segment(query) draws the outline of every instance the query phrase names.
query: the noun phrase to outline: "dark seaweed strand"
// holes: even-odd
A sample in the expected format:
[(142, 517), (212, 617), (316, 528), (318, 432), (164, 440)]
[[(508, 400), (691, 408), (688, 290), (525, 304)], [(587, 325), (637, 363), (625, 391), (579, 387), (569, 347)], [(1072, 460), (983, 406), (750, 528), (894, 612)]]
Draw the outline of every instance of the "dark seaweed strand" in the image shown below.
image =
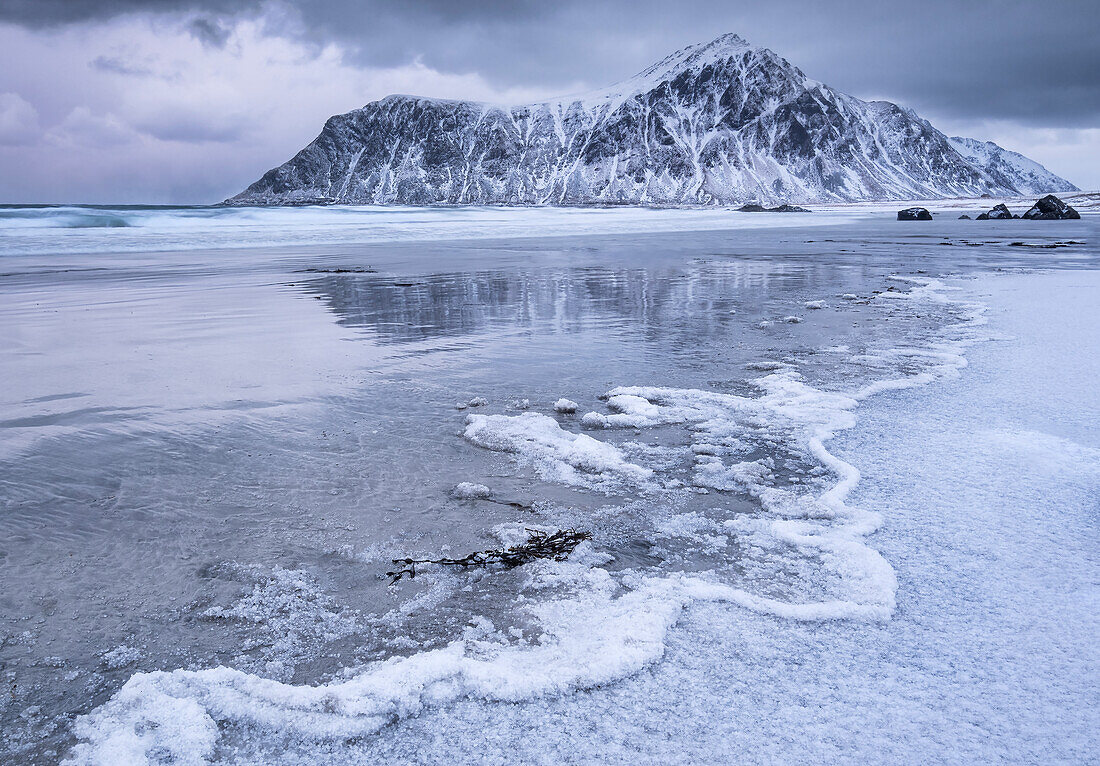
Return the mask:
[(460, 567), (464, 569), (472, 567), (488, 568), (495, 565), (510, 569), (540, 559), (564, 560), (576, 547), (579, 543), (592, 537), (589, 533), (570, 528), (548, 533), (540, 530), (526, 529), (530, 536), (525, 542), (505, 548), (473, 552), (462, 558), (418, 559), (406, 558), (392, 559), (393, 564), (403, 564), (402, 568), (386, 572), (392, 586), (405, 577), (416, 577), (416, 566), (429, 564)]

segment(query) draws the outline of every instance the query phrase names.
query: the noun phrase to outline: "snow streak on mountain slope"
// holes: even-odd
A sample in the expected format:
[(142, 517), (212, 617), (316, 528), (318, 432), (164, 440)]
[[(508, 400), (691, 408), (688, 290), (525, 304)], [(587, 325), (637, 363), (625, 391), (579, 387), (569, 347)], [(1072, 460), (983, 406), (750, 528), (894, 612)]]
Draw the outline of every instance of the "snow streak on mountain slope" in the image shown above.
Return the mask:
[(1005, 149), (994, 143), (961, 137), (951, 137), (949, 141), (956, 150), (973, 164), (982, 168), (1001, 184), (1017, 188), (1023, 193), (1042, 193), (1046, 191), (1077, 191), (1076, 187), (1051, 172), (1043, 166), (1021, 154)]
[(394, 95), (328, 120), (319, 136), (287, 163), (272, 170), (228, 203), (262, 205), (326, 203), (429, 204), (433, 203), (590, 204), (809, 202), (1022, 194), (1075, 190), (1073, 185), (1030, 160), (992, 144), (949, 138), (912, 112), (889, 102), (864, 102), (806, 77), (799, 69), (766, 48), (751, 46), (737, 35), (725, 35), (705, 45), (690, 46), (609, 89), (526, 106), (505, 106)]

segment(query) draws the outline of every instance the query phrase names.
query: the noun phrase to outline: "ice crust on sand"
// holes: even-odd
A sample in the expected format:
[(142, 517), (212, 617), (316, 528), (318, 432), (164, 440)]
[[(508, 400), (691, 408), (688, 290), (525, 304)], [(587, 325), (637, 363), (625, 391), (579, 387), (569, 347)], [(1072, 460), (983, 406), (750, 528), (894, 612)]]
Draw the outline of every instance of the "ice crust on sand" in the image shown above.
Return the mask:
[[(762, 512), (729, 516), (688, 514), (669, 519), (658, 531), (670, 537), (690, 537), (716, 553), (736, 538), (754, 558), (807, 573), (817, 597), (799, 598), (759, 589), (760, 582), (723, 579), (721, 571), (694, 573), (608, 570), (590, 543), (582, 543), (566, 562), (541, 561), (524, 566), (524, 592), (515, 603), (541, 631), (537, 639), (497, 631), (485, 620), (445, 647), (367, 664), (330, 683), (308, 686), (285, 683), (225, 667), (135, 674), (110, 700), (76, 722), (77, 745), (69, 764), (202, 763), (215, 756), (224, 725), (305, 741), (330, 742), (370, 735), (387, 724), (463, 698), (517, 702), (615, 682), (661, 659), (670, 631), (686, 607), (698, 602), (730, 602), (751, 610), (793, 620), (888, 619), (894, 610), (897, 581), (892, 567), (866, 540), (880, 524), (879, 514), (846, 504), (860, 472), (825, 448), (833, 434), (853, 426), (859, 401), (879, 391), (954, 373), (965, 361), (961, 354), (983, 317), (976, 308), (932, 346), (885, 350), (879, 360), (883, 369), (901, 373), (855, 392), (824, 391), (809, 385), (795, 369), (778, 370), (755, 380), (758, 397), (653, 386), (623, 386), (607, 392), (607, 413), (587, 413), (581, 424), (607, 429), (685, 428), (690, 434), (691, 481), (701, 490), (746, 494), (758, 500)], [(527, 412), (518, 415), (468, 414), (463, 436), (476, 446), (517, 456), (548, 480), (581, 487), (625, 486), (660, 492), (654, 470), (629, 462), (616, 445), (563, 429), (553, 417)], [(912, 289), (883, 300), (947, 302), (944, 285), (934, 280), (916, 280)]]
[[(985, 338), (974, 333), (987, 323), (984, 307), (976, 304), (957, 304), (961, 310), (960, 321), (944, 329), (937, 340), (918, 346), (901, 346), (877, 350), (861, 357), (850, 357), (849, 361), (864, 362), (871, 366), (903, 371), (899, 376), (870, 382), (852, 395), (859, 401), (886, 391), (904, 389), (927, 384), (937, 379), (956, 377), (967, 364), (964, 352), (968, 345)], [(922, 302), (941, 305), (954, 303), (948, 295), (954, 288), (945, 285), (941, 280), (893, 275), (892, 280), (913, 285), (909, 291), (887, 291), (876, 296), (876, 300), (888, 304), (902, 302)]]
[(103, 666), (110, 670), (117, 670), (134, 664), (142, 658), (142, 652), (138, 649), (134, 647), (126, 645), (122, 645), (102, 654)]
[(598, 487), (622, 483), (639, 485), (648, 483), (653, 474), (651, 470), (627, 461), (617, 447), (583, 434), (576, 434), (565, 430), (551, 417), (537, 413), (525, 412), (517, 416), (495, 415), (467, 415), (464, 435), (467, 440), (486, 449), (514, 454), (533, 465), (540, 475), (549, 480), (582, 487)]
[(344, 739), (369, 735), (391, 722), (464, 697), (514, 702), (609, 683), (637, 671), (662, 657), (665, 635), (684, 607), (697, 599), (739, 600), (737, 590), (695, 577), (643, 578), (625, 587), (603, 569), (568, 562), (551, 567), (537, 566), (533, 575), (542, 587), (570, 590), (570, 598), (554, 598), (528, 606), (544, 632), (538, 643), (510, 642), (485, 630), (471, 632), (446, 647), (372, 664), (350, 679), (317, 686), (293, 686), (224, 667), (195, 671), (152, 672), (134, 675), (110, 701), (77, 722), (77, 734), (85, 741), (72, 752), (69, 764), (144, 764), (165, 756), (181, 763), (201, 764), (211, 757), (218, 740), (218, 722), (245, 724), (276, 734), (311, 740)]
[(269, 677), (287, 680), (292, 676), (296, 664), (311, 656), (311, 650), (327, 642), (352, 634), (358, 628), (356, 615), (340, 607), (332, 597), (325, 593), (313, 575), (301, 569), (286, 569), (278, 566), (266, 573), (244, 570), (241, 574), (255, 580), (251, 589), (229, 606), (211, 606), (201, 614), (205, 621), (249, 624), (260, 638), (247, 641), (240, 646), (242, 653), (257, 656), (243, 661), (241, 667), (260, 672)]

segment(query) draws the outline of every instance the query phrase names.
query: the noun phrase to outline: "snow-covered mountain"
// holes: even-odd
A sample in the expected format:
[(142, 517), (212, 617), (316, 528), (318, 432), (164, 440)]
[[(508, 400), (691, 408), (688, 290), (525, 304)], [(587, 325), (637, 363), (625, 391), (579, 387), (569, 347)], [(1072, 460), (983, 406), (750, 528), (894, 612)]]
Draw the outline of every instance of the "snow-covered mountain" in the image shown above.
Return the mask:
[(991, 143), (946, 136), (910, 110), (883, 101), (865, 102), (813, 80), (778, 55), (729, 33), (707, 44), (687, 47), (612, 88), (530, 105), (510, 106), (394, 95), (328, 120), (319, 136), (287, 163), (272, 170), (227, 203), (246, 205), (329, 203), (428, 204), (432, 203), (591, 204), (802, 202), (1033, 194), (1077, 189), (1037, 163)]
[(949, 141), (953, 148), (975, 165), (981, 168), (1001, 185), (1018, 189), (1022, 194), (1038, 194), (1050, 191), (1077, 191), (1078, 189), (1067, 181), (1051, 172), (1041, 164), (1019, 153), (1005, 149), (993, 142), (960, 137), (951, 137)]

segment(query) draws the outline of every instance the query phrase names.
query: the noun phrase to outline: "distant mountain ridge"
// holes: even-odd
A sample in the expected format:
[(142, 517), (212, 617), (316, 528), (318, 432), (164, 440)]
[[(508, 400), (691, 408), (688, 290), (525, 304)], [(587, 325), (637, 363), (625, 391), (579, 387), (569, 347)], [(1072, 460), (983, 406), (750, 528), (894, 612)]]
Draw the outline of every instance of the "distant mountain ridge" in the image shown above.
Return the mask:
[(990, 195), (1024, 195), (1078, 190), (1031, 159), (988, 142), (946, 136), (912, 111), (886, 101), (865, 102), (810, 79), (779, 55), (728, 33), (707, 44), (688, 46), (612, 88), (530, 105), (510, 106), (394, 95), (328, 120), (316, 140), (226, 203), (239, 205), (325, 204), (517, 204), (524, 205), (801, 203)]

